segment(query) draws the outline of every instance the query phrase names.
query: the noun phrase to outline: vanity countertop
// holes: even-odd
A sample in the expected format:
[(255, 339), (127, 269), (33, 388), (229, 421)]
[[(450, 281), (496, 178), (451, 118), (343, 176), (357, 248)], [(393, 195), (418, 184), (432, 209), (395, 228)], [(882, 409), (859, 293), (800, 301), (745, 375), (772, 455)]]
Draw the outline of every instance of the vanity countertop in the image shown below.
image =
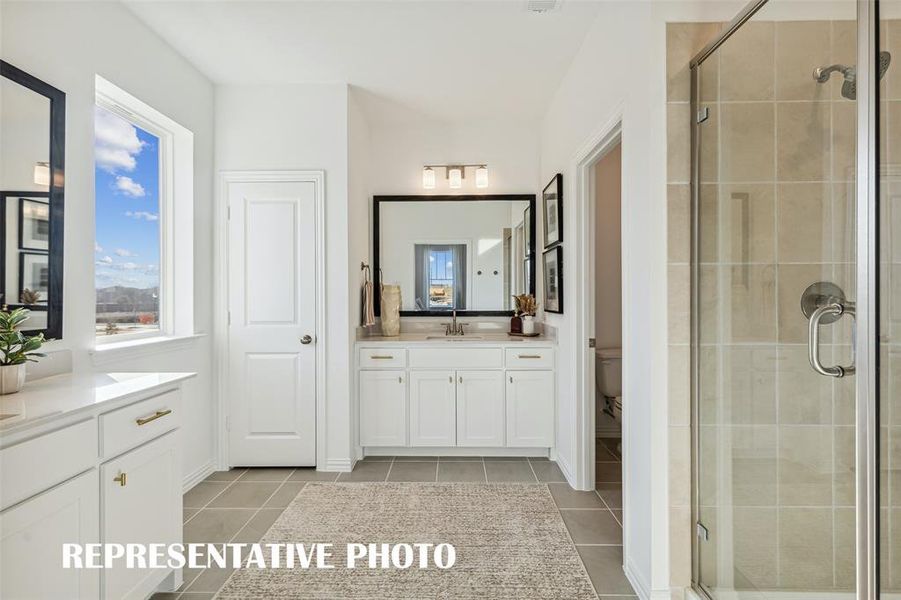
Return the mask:
[(0, 436), (4, 437), (54, 421), (63, 420), (83, 414), (90, 415), (94, 409), (111, 410), (120, 400), (123, 405), (129, 398), (160, 388), (172, 388), (178, 383), (195, 376), (195, 373), (109, 373), (80, 375), (64, 374), (27, 382), (20, 392), (0, 397)]
[(382, 345), (398, 344), (446, 347), (465, 345), (519, 346), (528, 345), (539, 345), (543, 346), (554, 345), (556, 342), (554, 338), (543, 334), (535, 337), (525, 337), (511, 336), (506, 333), (486, 332), (479, 331), (461, 336), (446, 336), (440, 332), (403, 332), (398, 336), (391, 337), (381, 336), (362, 336), (357, 339), (357, 344)]

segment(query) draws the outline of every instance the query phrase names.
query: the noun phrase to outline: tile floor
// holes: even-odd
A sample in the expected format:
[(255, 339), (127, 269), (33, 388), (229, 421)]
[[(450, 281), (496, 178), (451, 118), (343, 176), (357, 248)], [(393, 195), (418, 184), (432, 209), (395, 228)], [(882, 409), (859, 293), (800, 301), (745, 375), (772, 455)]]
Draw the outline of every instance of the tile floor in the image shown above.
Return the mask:
[[(359, 462), (352, 473), (321, 473), (312, 469), (272, 468), (237, 469), (214, 473), (184, 495), (184, 542), (214, 543), (258, 541), (308, 481), (345, 482), (381, 481), (410, 482), (510, 482), (547, 484), (601, 600), (623, 600), (636, 597), (622, 570), (622, 513), (620, 463), (615, 449), (617, 440), (599, 440), (596, 448), (598, 480), (596, 492), (579, 492), (571, 489), (555, 463), (546, 459), (475, 457), (464, 458), (432, 457), (369, 457)], [(153, 600), (210, 600), (230, 575), (231, 569), (184, 570), (184, 583), (178, 592), (155, 594)]]

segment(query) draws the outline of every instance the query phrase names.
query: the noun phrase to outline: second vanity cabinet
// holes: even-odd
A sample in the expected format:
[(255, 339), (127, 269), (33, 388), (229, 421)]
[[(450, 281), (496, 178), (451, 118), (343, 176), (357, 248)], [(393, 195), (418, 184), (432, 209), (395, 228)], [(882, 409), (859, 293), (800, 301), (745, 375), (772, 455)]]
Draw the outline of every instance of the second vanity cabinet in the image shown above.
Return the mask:
[(359, 381), (360, 441), (362, 447), (485, 448), (550, 448), (554, 445), (555, 403), (554, 347), (521, 344), (509, 347), (495, 347), (483, 343), (465, 347), (461, 346), (449, 348), (438, 345), (406, 345), (402, 343), (374, 346), (360, 345), (358, 349)]
[(62, 543), (172, 544), (182, 542), (182, 474), (180, 454), (181, 397), (180, 382), (193, 374), (148, 374), (98, 375), (94, 378), (62, 375), (33, 382), (15, 396), (1, 399), (0, 412), (13, 415), (0, 423), (0, 598), (142, 600), (161, 588), (176, 589), (181, 582), (181, 572), (170, 569), (128, 569), (120, 560), (111, 568), (62, 569)]

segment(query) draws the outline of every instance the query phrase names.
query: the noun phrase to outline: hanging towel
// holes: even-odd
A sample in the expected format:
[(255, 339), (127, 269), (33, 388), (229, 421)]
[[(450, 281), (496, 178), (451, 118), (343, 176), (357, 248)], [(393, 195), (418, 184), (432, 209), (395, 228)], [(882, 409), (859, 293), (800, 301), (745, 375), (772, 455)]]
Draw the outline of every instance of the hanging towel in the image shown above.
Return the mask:
[(368, 327), (375, 325), (374, 308), (373, 282), (371, 281), (370, 270), (368, 266), (364, 268), (364, 282), (362, 286), (362, 313), (361, 326)]

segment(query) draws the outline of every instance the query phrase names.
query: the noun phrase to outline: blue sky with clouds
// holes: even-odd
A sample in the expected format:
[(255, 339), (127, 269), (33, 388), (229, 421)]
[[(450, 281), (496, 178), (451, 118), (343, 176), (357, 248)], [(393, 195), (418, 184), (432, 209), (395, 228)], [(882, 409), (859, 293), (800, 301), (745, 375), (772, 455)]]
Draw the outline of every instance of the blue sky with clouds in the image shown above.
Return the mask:
[(95, 284), (99, 289), (116, 285), (140, 288), (150, 288), (159, 286), (160, 247), (159, 194), (159, 141), (157, 137), (100, 107), (95, 108), (95, 195), (96, 217), (95, 250)]

